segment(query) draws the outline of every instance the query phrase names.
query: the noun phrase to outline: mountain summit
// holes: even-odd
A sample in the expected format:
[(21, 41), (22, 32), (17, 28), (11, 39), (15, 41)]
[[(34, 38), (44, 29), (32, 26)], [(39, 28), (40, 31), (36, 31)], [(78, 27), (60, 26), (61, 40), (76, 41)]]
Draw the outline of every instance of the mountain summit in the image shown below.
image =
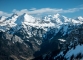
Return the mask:
[(24, 14), (18, 17), (15, 23), (18, 25), (19, 24), (25, 23), (26, 24), (35, 22), (35, 18), (25, 13)]

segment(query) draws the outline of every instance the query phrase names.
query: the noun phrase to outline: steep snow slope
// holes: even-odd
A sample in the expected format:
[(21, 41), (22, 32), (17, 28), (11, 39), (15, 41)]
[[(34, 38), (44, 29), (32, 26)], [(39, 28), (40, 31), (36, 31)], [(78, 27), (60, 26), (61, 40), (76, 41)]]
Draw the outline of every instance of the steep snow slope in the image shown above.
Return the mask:
[(75, 57), (81, 53), (82, 56), (83, 54), (83, 45), (77, 45), (75, 49), (73, 49), (73, 48), (68, 51), (65, 56), (65, 58), (69, 59), (70, 60), (71, 56), (74, 56)]

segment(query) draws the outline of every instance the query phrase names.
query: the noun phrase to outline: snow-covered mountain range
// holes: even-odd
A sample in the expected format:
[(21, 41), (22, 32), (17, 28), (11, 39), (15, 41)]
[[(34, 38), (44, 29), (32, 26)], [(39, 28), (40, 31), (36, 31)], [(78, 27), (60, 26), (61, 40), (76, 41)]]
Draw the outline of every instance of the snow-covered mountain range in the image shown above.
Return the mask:
[[(1, 31), (0, 37), (1, 41), (6, 40), (8, 40), (8, 44), (6, 45), (11, 45), (11, 47), (13, 43), (14, 45), (15, 43), (15, 48), (17, 48), (16, 46), (18, 46), (17, 43), (21, 44), (22, 46), (26, 46), (24, 51), (29, 52), (31, 52), (31, 54), (30, 53), (27, 55), (31, 55), (28, 58), (33, 57), (33, 53), (36, 58), (39, 55), (41, 55), (47, 52), (47, 51), (51, 51), (55, 50), (59, 48), (59, 44), (64, 44), (62, 43), (66, 42), (66, 39), (68, 36), (72, 31), (73, 30), (80, 27), (81, 24), (82, 26), (83, 22), (83, 17), (80, 16), (74, 19), (73, 18), (69, 18), (65, 16), (58, 14), (53, 15), (49, 15), (41, 17), (34, 17), (25, 13), (21, 15), (15, 14), (13, 14), (13, 15), (9, 17), (1, 16), (0, 19), (0, 33)], [(23, 53), (21, 59), (22, 58), (26, 56)], [(16, 56), (14, 53), (12, 54)], [(77, 47), (78, 49), (79, 44)], [(26, 50), (29, 49), (29, 51)], [(3, 44), (2, 42), (1, 44)], [(26, 52), (22, 52), (24, 53)], [(18, 56), (17, 58), (19, 58)]]
[(34, 27), (38, 29), (42, 29), (46, 31), (50, 31), (49, 30), (54, 28), (58, 29), (54, 32), (57, 33), (58, 33), (58, 32), (62, 27), (63, 29), (63, 35), (65, 35), (67, 31), (69, 26), (75, 26), (79, 25), (83, 23), (83, 17), (80, 16), (75, 19), (69, 18), (66, 17), (59, 14), (52, 15), (48, 15), (41, 18), (34, 17), (25, 13), (19, 16), (17, 14), (13, 14), (11, 17), (7, 17), (3, 16), (0, 18), (0, 31), (5, 31), (3, 32), (10, 30), (10, 28), (12, 28), (16, 30), (17, 27), (17, 31), (18, 30), (23, 27), (23, 28), (27, 29), (27, 25), (28, 26)]
[(16, 14), (14, 14), (10, 17), (6, 17), (4, 16), (0, 17), (0, 25), (1, 27), (6, 26), (8, 28), (7, 26), (9, 25), (10, 29), (12, 27), (14, 27), (18, 25), (22, 25), (25, 27), (23, 28), (27, 28), (23, 25), (28, 25), (39, 28), (44, 28), (49, 27), (47, 28), (52, 27), (58, 28), (56, 27), (60, 28), (58, 27), (62, 25), (68, 25), (66, 24), (70, 25), (69, 24), (75, 25), (79, 24), (78, 25), (83, 23), (83, 17), (80, 16), (76, 19), (74, 19), (68, 18), (59, 14), (51, 15), (45, 16), (42, 18), (37, 18), (32, 16), (25, 13), (24, 14), (19, 16)]

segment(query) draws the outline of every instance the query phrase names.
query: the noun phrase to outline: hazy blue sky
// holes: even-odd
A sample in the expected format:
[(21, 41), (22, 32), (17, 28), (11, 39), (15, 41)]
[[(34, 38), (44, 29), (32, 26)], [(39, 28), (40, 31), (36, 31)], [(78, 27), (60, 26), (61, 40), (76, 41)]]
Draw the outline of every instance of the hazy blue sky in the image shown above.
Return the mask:
[(83, 0), (0, 0), (0, 16), (5, 14), (5, 15), (9, 14), (10, 15), (14, 12), (21, 12), (19, 11), (23, 12), (24, 12), (24, 11), (29, 13), (30, 14), (43, 14), (47, 13), (48, 14), (49, 13), (50, 15), (52, 11), (52, 15), (54, 12), (54, 14), (59, 13), (66, 16), (71, 17), (81, 16), (79, 15), (83, 16)]

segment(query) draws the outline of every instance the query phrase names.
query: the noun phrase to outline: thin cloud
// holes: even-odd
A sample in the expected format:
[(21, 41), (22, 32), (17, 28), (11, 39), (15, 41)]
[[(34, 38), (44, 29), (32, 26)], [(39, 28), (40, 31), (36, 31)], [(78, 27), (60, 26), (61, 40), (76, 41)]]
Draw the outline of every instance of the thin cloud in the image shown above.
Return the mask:
[(7, 17), (12, 15), (12, 13), (8, 13), (1, 11), (0, 12), (0, 16), (7, 16)]
[(31, 10), (36, 10), (36, 8), (30, 8), (32, 9), (28, 9)]
[(66, 10), (63, 10), (65, 14), (66, 13), (73, 13), (78, 11), (83, 10), (83, 7), (79, 7), (81, 8), (74, 8)]
[(62, 9), (50, 8), (43, 8), (39, 9), (33, 8), (30, 10), (24, 9), (19, 11), (17, 10), (13, 12), (17, 12), (19, 15), (23, 13), (34, 14), (41, 14), (39, 15), (44, 14), (50, 14), (63, 13), (73, 13), (78, 11), (83, 10), (83, 7), (79, 7), (81, 8), (77, 8), (65, 9), (67, 10)]
[(62, 9), (50, 8), (43, 8), (39, 9), (33, 8), (28, 10), (28, 9), (17, 10), (15, 9), (11, 12), (13, 13), (9, 13), (11, 14), (1, 11), (0, 12), (0, 16), (4, 16), (2, 15), (7, 16), (9, 16), (14, 13), (18, 13), (16, 14), (21, 15), (24, 13), (30, 14), (34, 15), (32, 14), (39, 15), (46, 14), (50, 14), (63, 13), (73, 13), (78, 11), (83, 10), (83, 7), (78, 7), (80, 8), (74, 8), (68, 9), (64, 10), (66, 9)]
[(29, 14), (37, 14), (50, 13), (58, 13), (62, 11), (62, 9), (58, 9), (46, 8), (40, 8), (42, 9), (38, 9), (31, 11), (29, 11)]
[(24, 13), (28, 13), (28, 10), (27, 9), (23, 9), (19, 11), (19, 10), (14, 9), (12, 12), (18, 14), (18, 15), (22, 15)]

